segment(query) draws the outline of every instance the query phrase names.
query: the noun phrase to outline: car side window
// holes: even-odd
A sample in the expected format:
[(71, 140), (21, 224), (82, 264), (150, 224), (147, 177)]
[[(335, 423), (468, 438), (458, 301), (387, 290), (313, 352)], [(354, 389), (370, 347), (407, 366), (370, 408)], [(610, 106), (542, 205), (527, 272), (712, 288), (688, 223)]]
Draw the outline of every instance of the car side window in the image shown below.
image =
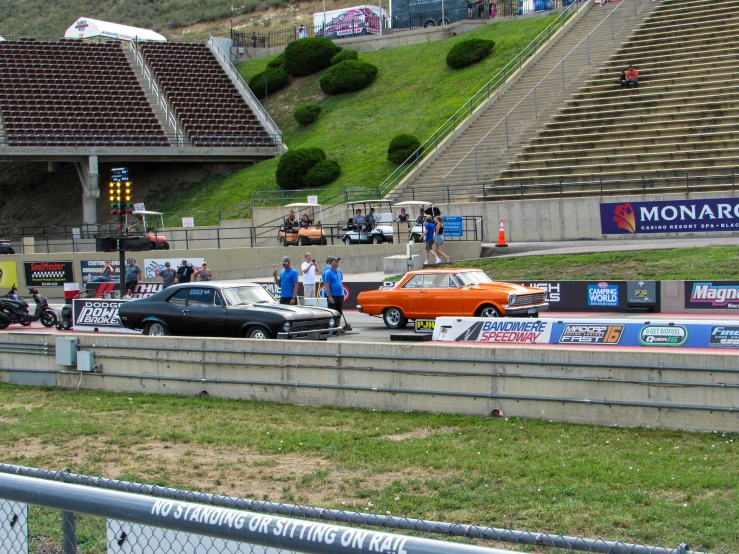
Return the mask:
[(182, 289), (169, 298), (168, 302), (173, 305), (178, 306), (185, 306), (187, 298), (187, 289)]
[(212, 288), (190, 288), (189, 291), (188, 306), (208, 306), (212, 307), (215, 306), (215, 299), (217, 291)]
[(454, 278), (450, 273), (448, 276), (449, 289), (450, 288), (458, 288), (458, 286)]
[(438, 274), (436, 275), (426, 275), (426, 278), (424, 280), (424, 288), (432, 288), (436, 289), (441, 288), (449, 288), (449, 280), (447, 274)]
[(403, 288), (415, 289), (416, 288), (423, 288), (423, 275), (415, 275), (404, 284)]

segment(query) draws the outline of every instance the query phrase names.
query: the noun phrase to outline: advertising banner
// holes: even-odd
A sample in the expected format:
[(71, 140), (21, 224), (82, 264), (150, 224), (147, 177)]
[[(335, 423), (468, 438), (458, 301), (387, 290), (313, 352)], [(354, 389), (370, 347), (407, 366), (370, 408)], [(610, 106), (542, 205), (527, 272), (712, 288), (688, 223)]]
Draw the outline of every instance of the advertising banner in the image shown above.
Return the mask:
[(19, 281), (18, 279), (16, 262), (0, 262), (0, 289), (10, 288), (13, 284), (17, 285)]
[(463, 220), (462, 216), (443, 216), (444, 233), (445, 237), (454, 237), (463, 238)]
[[(182, 263), (182, 258), (156, 258), (154, 259), (145, 259), (142, 269), (144, 273), (144, 278), (158, 278), (160, 271), (165, 269), (165, 263), (170, 262), (172, 269), (177, 270)], [(188, 264), (193, 266), (195, 270), (203, 269), (201, 268), (205, 258), (187, 258)]]
[(73, 265), (73, 261), (56, 261), (52, 262), (24, 262), (24, 269), (26, 285), (30, 287), (63, 286), (66, 282), (74, 282)]
[(626, 290), (626, 281), (599, 282), (577, 281), (547, 281), (543, 282), (517, 281), (522, 285), (545, 289), (545, 300), (550, 304), (549, 311), (554, 312), (625, 312), (627, 307)]
[[(94, 278), (102, 276), (105, 260), (80, 260), (81, 277), (83, 286), (89, 282)], [(120, 264), (118, 260), (107, 260), (112, 265), (114, 272), (112, 275), (112, 279), (117, 282), (119, 280), (120, 272)]]
[(739, 281), (685, 281), (684, 284), (685, 309), (707, 309), (723, 311), (728, 310), (739, 309)]
[[(88, 283), (85, 289), (89, 295), (95, 298), (109, 298), (120, 293), (120, 282), (102, 282), (100, 283)], [(132, 295), (132, 299), (144, 298), (152, 295), (162, 290), (162, 283), (151, 283), (139, 282), (136, 286)]]
[(554, 322), (540, 319), (502, 318), (455, 318), (443, 317), (436, 320), (433, 336), (433, 341), (464, 342), (481, 342), (503, 344), (549, 344)]
[(604, 203), (600, 204), (601, 231), (603, 235), (615, 234), (682, 233), (739, 231), (739, 198), (722, 198), (716, 199), (662, 201), (646, 202)]
[(73, 318), (73, 327), (75, 330), (139, 334), (139, 332), (127, 329), (121, 325), (119, 314), (119, 306), (126, 301), (115, 299), (74, 299), (72, 302)]

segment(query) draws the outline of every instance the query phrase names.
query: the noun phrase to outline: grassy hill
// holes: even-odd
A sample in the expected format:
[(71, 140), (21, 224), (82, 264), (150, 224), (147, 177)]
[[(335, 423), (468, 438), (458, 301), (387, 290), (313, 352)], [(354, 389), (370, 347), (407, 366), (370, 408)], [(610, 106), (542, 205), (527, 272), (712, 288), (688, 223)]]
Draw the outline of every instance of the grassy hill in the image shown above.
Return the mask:
[[(423, 142), (472, 95), (551, 22), (550, 16), (530, 19), (495, 23), (465, 34), (463, 38), (478, 37), (496, 41), (495, 53), (479, 64), (460, 70), (450, 70), (445, 63), (446, 53), (461, 37), (359, 55), (360, 59), (376, 65), (379, 70), (375, 83), (366, 89), (355, 93), (333, 97), (323, 94), (318, 83), (320, 74), (294, 79), (290, 86), (267, 99), (268, 111), (282, 130), (288, 148), (322, 147), (329, 158), (338, 160), (342, 168), (342, 176), (330, 188), (376, 188), (397, 166), (386, 160), (387, 147), (392, 137), (401, 132), (414, 134)], [(165, 211), (180, 211), (194, 205), (204, 210), (212, 210), (240, 201), (249, 201), (254, 190), (278, 190), (274, 177), (277, 160), (271, 160), (223, 177), (216, 177), (190, 187), (175, 199), (163, 201), (159, 208)], [(308, 127), (300, 127), (291, 116), (294, 108), (306, 102), (318, 103), (322, 109), (320, 120)], [(239, 65), (239, 70), (246, 79), (263, 70), (270, 58), (262, 58)]]

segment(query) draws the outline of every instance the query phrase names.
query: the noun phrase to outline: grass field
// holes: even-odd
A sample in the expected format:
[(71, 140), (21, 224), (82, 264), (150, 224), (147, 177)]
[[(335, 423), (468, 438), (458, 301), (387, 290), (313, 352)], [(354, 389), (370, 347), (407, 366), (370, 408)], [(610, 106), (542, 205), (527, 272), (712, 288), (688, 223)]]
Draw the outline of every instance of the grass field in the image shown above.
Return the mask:
[[(322, 147), (330, 159), (338, 160), (342, 168), (342, 176), (328, 188), (376, 188), (397, 166), (386, 160), (387, 148), (392, 137), (402, 132), (414, 134), (423, 142), (476, 92), (551, 22), (552, 17), (538, 17), (532, 19), (495, 23), (455, 38), (363, 54), (359, 58), (376, 65), (379, 69), (376, 81), (368, 88), (359, 92), (332, 97), (325, 95), (319, 88), (320, 74), (294, 79), (290, 85), (267, 99), (268, 111), (284, 134), (288, 148)], [(253, 190), (278, 190), (274, 176), (278, 160), (270, 160), (225, 176), (219, 176), (191, 186), (181, 194), (158, 205), (159, 211), (181, 211), (195, 205), (202, 210), (217, 210), (219, 206), (251, 200)], [(495, 51), (487, 60), (462, 70), (450, 70), (445, 63), (446, 53), (459, 40), (473, 37), (491, 39), (496, 42)], [(291, 112), (298, 106), (308, 102), (319, 104), (323, 110), (319, 120), (308, 127), (300, 127), (294, 119)], [(266, 67), (270, 57), (258, 59), (239, 65), (239, 71), (246, 80)]]
[(700, 544), (714, 552), (719, 546), (735, 552), (739, 547), (739, 467), (739, 435), (603, 427), (523, 420), (305, 407), (208, 398), (120, 394), (0, 385), (0, 458), (3, 462), (46, 468), (70, 467), (70, 471), (248, 497), (391, 514), (634, 541)]

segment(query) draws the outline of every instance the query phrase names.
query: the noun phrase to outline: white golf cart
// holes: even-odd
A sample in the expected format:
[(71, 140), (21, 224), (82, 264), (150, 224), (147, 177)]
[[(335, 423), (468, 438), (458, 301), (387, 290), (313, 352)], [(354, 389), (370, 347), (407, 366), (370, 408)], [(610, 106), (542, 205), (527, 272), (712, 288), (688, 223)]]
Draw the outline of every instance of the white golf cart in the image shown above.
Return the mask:
[[(163, 232), (164, 227), (163, 214), (159, 212), (140, 210), (135, 210), (130, 214), (126, 214), (125, 225), (124, 230), (128, 233), (145, 237), (148, 241), (151, 249), (160, 249), (169, 250), (170, 246)], [(140, 216), (143, 220), (144, 229), (135, 229)]]
[(419, 224), (416, 220), (418, 215), (419, 209), (423, 211), (424, 215), (428, 215), (427, 210), (431, 210), (435, 217), (441, 213), (439, 209), (434, 207), (433, 202), (419, 201), (404, 201), (393, 204), (393, 208), (406, 208), (406, 212), (409, 216), (410, 224), (409, 238), (408, 242), (413, 243), (418, 243), (423, 242), (423, 238), (424, 232), (423, 223)]
[(347, 202), (347, 205), (351, 210), (354, 215), (357, 209), (362, 209), (362, 215), (366, 218), (372, 208), (376, 208), (374, 215), (375, 223), (371, 228), (360, 231), (355, 224), (353, 216), (348, 219), (344, 234), (342, 240), (346, 245), (357, 244), (364, 244), (368, 243), (379, 244), (386, 242), (392, 243), (394, 238), (393, 229), (393, 222), (394, 216), (390, 209), (392, 202), (384, 200), (372, 200), (370, 201), (361, 201)]

